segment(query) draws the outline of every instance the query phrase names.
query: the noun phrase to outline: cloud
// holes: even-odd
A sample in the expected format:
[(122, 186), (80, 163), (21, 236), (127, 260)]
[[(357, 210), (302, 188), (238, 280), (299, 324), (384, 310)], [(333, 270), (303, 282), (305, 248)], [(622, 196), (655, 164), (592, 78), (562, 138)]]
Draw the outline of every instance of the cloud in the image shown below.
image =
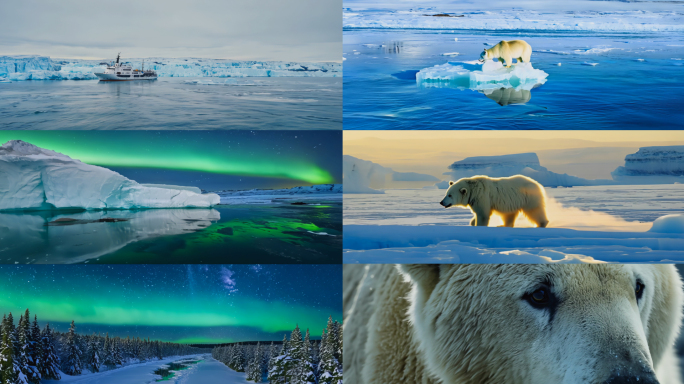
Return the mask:
[(222, 265), (220, 272), (220, 278), (223, 285), (225, 289), (232, 293), (239, 291), (236, 287), (236, 282), (234, 278), (233, 279), (234, 272), (227, 268)]

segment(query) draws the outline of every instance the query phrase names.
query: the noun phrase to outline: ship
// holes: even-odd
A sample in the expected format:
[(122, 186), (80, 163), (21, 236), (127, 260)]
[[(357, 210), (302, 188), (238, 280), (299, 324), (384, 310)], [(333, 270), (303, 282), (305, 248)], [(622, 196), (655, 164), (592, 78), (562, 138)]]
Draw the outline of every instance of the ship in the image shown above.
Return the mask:
[(105, 72), (101, 73), (93, 73), (98, 77), (100, 81), (126, 81), (149, 80), (157, 80), (157, 73), (153, 70), (144, 70), (144, 61), (143, 59), (142, 69), (133, 69), (129, 64), (120, 64), (120, 53), (119, 53), (114, 64), (106, 67)]

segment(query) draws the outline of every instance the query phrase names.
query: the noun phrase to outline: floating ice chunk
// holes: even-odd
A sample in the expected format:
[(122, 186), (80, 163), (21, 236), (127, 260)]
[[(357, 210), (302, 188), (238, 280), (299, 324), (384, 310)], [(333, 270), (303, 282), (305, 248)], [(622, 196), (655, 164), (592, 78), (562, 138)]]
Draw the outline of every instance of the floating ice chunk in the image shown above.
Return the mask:
[(47, 210), (63, 208), (79, 208), (88, 210), (103, 209), (162, 208), (180, 208), (185, 207), (206, 208), (219, 204), (220, 198), (215, 194), (199, 194), (185, 188), (162, 186), (151, 187), (142, 185), (106, 168), (90, 165), (53, 151), (40, 148), (32, 144), (17, 140), (11, 140), (0, 147), (0, 210), (28, 209), (33, 210)]
[(643, 62), (646, 60), (642, 58), (638, 58), (636, 59), (635, 60), (635, 61), (642, 62)]
[(557, 63), (556, 66), (560, 66), (563, 64), (561, 63)]
[(595, 66), (599, 64), (599, 63), (584, 62), (583, 64), (582, 62), (582, 65), (591, 66)]
[(482, 65), (471, 62), (454, 62), (423, 69), (416, 74), (417, 83), (439, 83), (448, 82), (457, 86), (474, 90), (505, 88), (525, 89), (529, 90), (540, 84), (545, 83), (548, 74), (544, 71), (533, 68), (531, 63), (522, 63), (506, 68), (498, 61), (487, 61)]
[(660, 217), (654, 221), (652, 228), (648, 231), (656, 233), (673, 233), (684, 234), (684, 215), (675, 214), (671, 214)]
[(454, 41), (458, 41), (458, 38), (454, 38)]
[(460, 54), (457, 52), (451, 52), (449, 53), (443, 53), (442, 56), (456, 56)]

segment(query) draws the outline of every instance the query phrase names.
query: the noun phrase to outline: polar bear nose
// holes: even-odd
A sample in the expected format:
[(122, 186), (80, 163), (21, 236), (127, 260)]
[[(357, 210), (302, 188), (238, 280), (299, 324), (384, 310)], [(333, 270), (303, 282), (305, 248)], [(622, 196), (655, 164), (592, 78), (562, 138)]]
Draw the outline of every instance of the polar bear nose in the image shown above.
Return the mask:
[(629, 372), (616, 372), (606, 381), (602, 384), (659, 384), (659, 382), (655, 376), (653, 372), (648, 371), (640, 374), (636, 374)]

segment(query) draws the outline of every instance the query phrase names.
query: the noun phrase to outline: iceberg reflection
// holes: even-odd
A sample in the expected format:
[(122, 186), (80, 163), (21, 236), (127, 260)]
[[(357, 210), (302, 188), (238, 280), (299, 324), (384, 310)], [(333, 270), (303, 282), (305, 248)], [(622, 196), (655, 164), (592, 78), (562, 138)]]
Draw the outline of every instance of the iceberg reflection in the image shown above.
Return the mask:
[(150, 238), (182, 234), (201, 230), (220, 220), (220, 213), (214, 209), (152, 209), (146, 210), (73, 211), (0, 213), (0, 263), (52, 263), (56, 264), (84, 262), (113, 252), (130, 243)]

